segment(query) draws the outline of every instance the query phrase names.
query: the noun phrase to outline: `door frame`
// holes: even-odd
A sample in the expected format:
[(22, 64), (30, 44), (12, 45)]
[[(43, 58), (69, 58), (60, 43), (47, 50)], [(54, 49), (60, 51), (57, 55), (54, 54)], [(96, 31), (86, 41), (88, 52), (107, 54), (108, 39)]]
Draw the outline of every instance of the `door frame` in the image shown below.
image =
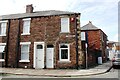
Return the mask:
[[(46, 69), (47, 67), (47, 53), (48, 55), (47, 51), (48, 47), (46, 47)], [(53, 69), (54, 67), (54, 53), (55, 55), (54, 49), (54, 45), (53, 48)], [(51, 47), (51, 49), (52, 49), (52, 48)]]
[(44, 42), (34, 42), (34, 49), (33, 62), (33, 68), (36, 68), (36, 47), (37, 45), (42, 44), (43, 46), (43, 52), (45, 56), (45, 50), (44, 46), (45, 46)]

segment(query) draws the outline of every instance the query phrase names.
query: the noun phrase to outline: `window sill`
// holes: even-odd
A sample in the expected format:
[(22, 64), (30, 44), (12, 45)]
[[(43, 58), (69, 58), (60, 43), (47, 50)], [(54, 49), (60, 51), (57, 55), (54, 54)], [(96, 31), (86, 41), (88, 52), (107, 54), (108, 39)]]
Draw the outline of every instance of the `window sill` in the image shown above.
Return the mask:
[(0, 35), (1, 36), (7, 36), (5, 35)]
[(0, 59), (0, 62), (4, 62), (5, 60), (4, 59)]
[(58, 61), (58, 63), (71, 63), (71, 61)]
[(66, 34), (71, 32), (59, 32), (62, 34), (62, 33), (64, 34), (67, 33)]
[(19, 62), (30, 62), (30, 60), (19, 60)]
[(30, 35), (30, 33), (23, 33), (20, 35)]

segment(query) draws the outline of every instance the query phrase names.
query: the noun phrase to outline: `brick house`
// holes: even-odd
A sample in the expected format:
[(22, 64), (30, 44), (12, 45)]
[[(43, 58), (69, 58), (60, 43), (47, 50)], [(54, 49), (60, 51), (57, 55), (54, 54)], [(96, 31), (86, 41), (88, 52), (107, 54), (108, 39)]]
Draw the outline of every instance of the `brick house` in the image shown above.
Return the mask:
[(107, 58), (107, 54), (106, 56), (107, 52), (106, 54), (107, 48), (106, 50), (107, 44), (107, 39), (108, 41), (107, 36), (101, 29), (100, 29), (93, 25), (91, 21), (88, 21), (90, 22), (82, 27), (81, 28), (81, 33), (82, 47), (82, 52), (83, 52), (85, 56), (88, 56), (84, 58), (85, 60), (83, 61), (88, 61), (83, 63), (88, 66), (89, 68), (89, 66), (93, 66), (98, 63), (98, 57), (102, 57), (102, 62), (105, 62)]
[(0, 52), (2, 57), (0, 59), (0, 63), (2, 63), (2, 66), (8, 67), (12, 67), (31, 68), (78, 68), (76, 69), (81, 68), (81, 67), (83, 63), (83, 56), (81, 52), (81, 42), (80, 35), (79, 35), (81, 31), (80, 30), (80, 13), (78, 13), (63, 11), (52, 10), (44, 11), (33, 12), (33, 8), (32, 5), (27, 5), (26, 8), (26, 13), (17, 14), (5, 15), (0, 16)]

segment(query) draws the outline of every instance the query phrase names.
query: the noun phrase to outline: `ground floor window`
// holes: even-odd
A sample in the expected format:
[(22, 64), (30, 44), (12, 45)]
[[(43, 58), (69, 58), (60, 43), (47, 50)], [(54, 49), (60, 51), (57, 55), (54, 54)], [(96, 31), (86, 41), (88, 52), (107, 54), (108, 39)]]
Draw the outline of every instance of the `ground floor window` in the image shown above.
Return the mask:
[(30, 42), (22, 42), (21, 45), (21, 58), (20, 62), (29, 62), (29, 54), (30, 46)]
[(70, 59), (70, 53), (69, 44), (60, 44), (59, 51), (60, 51), (59, 54), (59, 60), (62, 61), (69, 61)]
[(5, 61), (5, 45), (7, 44), (3, 43), (0, 43), (0, 61)]

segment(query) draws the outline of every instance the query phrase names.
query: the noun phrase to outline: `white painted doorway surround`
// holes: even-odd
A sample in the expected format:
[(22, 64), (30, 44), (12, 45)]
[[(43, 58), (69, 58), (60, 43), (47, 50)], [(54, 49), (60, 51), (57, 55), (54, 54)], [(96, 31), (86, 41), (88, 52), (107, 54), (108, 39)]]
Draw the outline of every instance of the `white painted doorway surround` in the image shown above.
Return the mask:
[(47, 46), (46, 53), (46, 68), (54, 68), (54, 47), (50, 45), (51, 46)]
[(44, 68), (44, 42), (34, 42), (34, 63), (33, 67), (36, 69), (40, 69)]

